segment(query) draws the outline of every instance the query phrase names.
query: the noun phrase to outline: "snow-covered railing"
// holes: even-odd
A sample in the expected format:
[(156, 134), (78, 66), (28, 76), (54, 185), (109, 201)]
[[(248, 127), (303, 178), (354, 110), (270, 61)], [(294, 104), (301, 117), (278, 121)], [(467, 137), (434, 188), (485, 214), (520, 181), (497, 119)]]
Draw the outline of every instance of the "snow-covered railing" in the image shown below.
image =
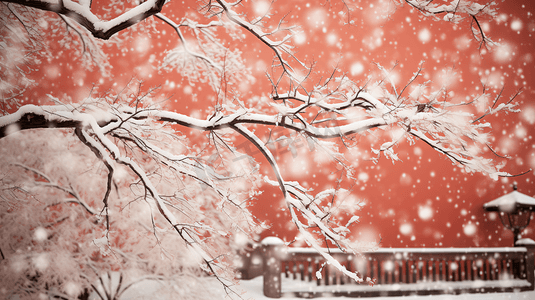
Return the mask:
[(306, 298), (324, 296), (342, 296), (349, 297), (418, 295), (499, 292), (533, 290), (535, 285), (534, 274), (534, 257), (535, 245), (526, 245), (522, 247), (487, 248), (397, 248), (381, 249), (356, 255), (342, 252), (336, 249), (330, 252), (348, 270), (356, 272), (365, 279), (369, 277), (374, 284), (358, 284), (325, 262), (324, 258), (312, 249), (304, 248), (289, 248), (277, 243), (265, 243), (244, 261), (244, 279), (264, 275), (264, 295), (274, 298), (285, 296), (302, 297)]

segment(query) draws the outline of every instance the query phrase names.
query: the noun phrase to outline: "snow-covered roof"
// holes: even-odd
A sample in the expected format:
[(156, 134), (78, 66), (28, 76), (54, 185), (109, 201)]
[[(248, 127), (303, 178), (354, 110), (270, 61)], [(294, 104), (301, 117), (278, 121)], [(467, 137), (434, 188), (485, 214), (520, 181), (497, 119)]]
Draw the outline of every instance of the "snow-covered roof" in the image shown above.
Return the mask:
[[(525, 252), (527, 248), (521, 247), (485, 247), (449, 248), (434, 247), (430, 248), (380, 248), (368, 251), (364, 251), (363, 254), (370, 253), (384, 253), (388, 254), (405, 253), (418, 253), (422, 254), (431, 253), (435, 253), (439, 254), (446, 253), (464, 253), (468, 254), (472, 253), (517, 252)], [(288, 253), (305, 254), (317, 254), (317, 250), (312, 248), (291, 247), (286, 249)], [(321, 248), (325, 251), (327, 251), (333, 254), (345, 253), (340, 250), (331, 248), (332, 249)]]
[(519, 192), (515, 190), (515, 191), (502, 196), (485, 204), (484, 203), (484, 208), (488, 211), (512, 212), (518, 209), (531, 210), (535, 210), (535, 198), (529, 196)]

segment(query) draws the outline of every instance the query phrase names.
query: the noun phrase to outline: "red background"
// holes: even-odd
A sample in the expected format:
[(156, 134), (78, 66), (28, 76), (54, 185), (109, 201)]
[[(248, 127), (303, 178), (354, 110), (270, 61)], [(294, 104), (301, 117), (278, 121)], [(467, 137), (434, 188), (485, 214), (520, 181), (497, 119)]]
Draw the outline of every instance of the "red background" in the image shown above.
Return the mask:
[[(479, 49), (470, 32), (468, 20), (456, 25), (424, 18), (406, 5), (397, 7), (392, 1), (357, 1), (358, 8), (350, 15), (354, 23), (346, 26), (347, 17), (344, 5), (335, 1), (294, 1), (273, 2), (266, 26), (275, 26), (284, 14), (288, 13), (287, 22), (301, 26), (302, 34), (294, 38), (296, 55), (308, 64), (316, 62), (311, 80), (325, 76), (336, 66), (355, 81), (364, 83), (368, 74), (377, 73), (376, 62), (390, 70), (397, 61), (398, 65), (394, 70), (397, 87), (405, 86), (423, 59), (425, 76), (438, 84), (444, 80), (443, 71), (456, 74), (450, 81), (451, 96), (465, 98), (481, 92), (481, 80), (496, 94), (504, 85), (503, 102), (521, 88), (523, 93), (515, 99), (522, 112), (515, 114), (501, 114), (487, 120), (492, 122), (494, 139), (493, 146), (498, 153), (509, 155), (504, 170), (512, 174), (518, 174), (535, 168), (535, 149), (533, 142), (535, 118), (533, 79), (535, 21), (533, 15), (535, 4), (529, 0), (500, 2), (497, 20), (481, 19), (485, 33), (500, 44), (489, 51)], [(402, 162), (393, 163), (383, 157), (375, 165), (371, 160), (370, 146), (374, 145), (374, 133), (360, 137), (362, 156), (355, 162), (358, 181), (344, 183), (346, 187), (351, 187), (353, 196), (365, 202), (360, 223), (352, 227), (355, 236), (364, 241), (380, 241), (382, 247), (431, 247), (508, 246), (512, 245), (512, 234), (503, 228), (495, 214), (485, 213), (482, 204), (511, 191), (513, 182), (517, 183), (519, 192), (535, 197), (534, 171), (519, 177), (493, 180), (482, 174), (466, 174), (443, 156), (421, 143), (410, 146), (404, 141), (396, 149)], [(142, 33), (121, 32), (122, 37), (131, 37), (127, 45), (119, 49), (112, 46), (104, 50), (110, 55), (113, 77), (102, 77), (97, 71), (85, 71), (71, 52), (65, 51), (50, 61), (44, 61), (40, 69), (30, 75), (41, 84), (28, 95), (27, 102), (47, 104), (46, 93), (59, 97), (70, 96), (72, 101), (80, 101), (93, 91), (120, 90), (131, 78), (142, 79), (146, 88), (160, 85), (162, 93), (170, 98), (167, 104), (169, 109), (205, 118), (213, 105), (213, 92), (204, 84), (191, 85), (177, 73), (157, 70), (157, 61), (163, 59), (163, 52), (181, 44), (171, 28), (156, 20), (158, 31), (148, 38)], [(306, 153), (307, 147), (300, 147), (296, 157), (281, 143), (275, 151), (287, 180), (300, 180), (316, 190), (331, 187), (338, 173), (329, 163), (319, 164)], [(225, 40), (229, 48), (240, 48), (256, 79), (255, 84), (230, 87), (240, 93), (244, 102), (254, 95), (269, 95), (271, 88), (265, 74), (272, 62), (272, 52), (248, 34), (245, 43), (234, 44), (229, 38)], [(256, 216), (272, 226), (261, 235), (275, 235), (290, 241), (295, 233), (284, 206), (281, 193), (275, 188), (266, 186), (264, 194), (250, 207)], [(195, 18), (196, 1), (188, 1), (185, 5), (174, 1), (164, 7), (163, 13), (177, 21), (184, 16)], [(248, 1), (241, 9), (251, 16), (263, 14), (269, 6), (267, 1)], [(263, 166), (261, 171), (274, 178), (263, 157), (254, 155)], [(533, 223), (524, 233), (524, 237), (535, 238)], [(246, 145), (238, 144), (243, 152)]]

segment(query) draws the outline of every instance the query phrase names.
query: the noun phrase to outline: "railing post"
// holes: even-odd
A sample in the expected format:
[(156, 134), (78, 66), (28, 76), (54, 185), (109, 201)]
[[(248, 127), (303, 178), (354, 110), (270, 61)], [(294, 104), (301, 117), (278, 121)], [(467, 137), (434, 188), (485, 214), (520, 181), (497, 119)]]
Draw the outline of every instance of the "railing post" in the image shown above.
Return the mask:
[(281, 298), (281, 276), (282, 270), (281, 265), (281, 258), (283, 254), (282, 249), (284, 245), (283, 241), (275, 237), (267, 237), (262, 241), (263, 263), (263, 292), (266, 297), (273, 298)]
[(515, 246), (525, 247), (527, 249), (525, 265), (526, 276), (527, 281), (531, 284), (531, 290), (535, 290), (535, 273), (534, 275), (535, 269), (535, 241), (532, 241), (534, 240), (527, 238), (525, 238), (518, 241), (517, 241)]

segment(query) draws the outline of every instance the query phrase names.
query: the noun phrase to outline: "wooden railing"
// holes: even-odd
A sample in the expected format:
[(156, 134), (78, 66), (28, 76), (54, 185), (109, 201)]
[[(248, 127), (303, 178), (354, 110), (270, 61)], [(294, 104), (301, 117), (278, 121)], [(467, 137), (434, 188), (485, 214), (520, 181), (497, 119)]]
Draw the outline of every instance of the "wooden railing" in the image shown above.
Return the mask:
[[(521, 291), (533, 290), (535, 285), (534, 272), (535, 261), (534, 256), (535, 246), (503, 248), (390, 248), (354, 255), (332, 249), (331, 254), (350, 271), (356, 272), (363, 278), (369, 278), (373, 286), (368, 283), (358, 284), (325, 262), (322, 256), (311, 249), (301, 248), (288, 248), (281, 244), (267, 243), (250, 254), (243, 269), (249, 269), (244, 274), (246, 280), (263, 274), (265, 296), (275, 298), (287, 296), (310, 298), (328, 295), (333, 296), (359, 297), (443, 294)], [(319, 280), (316, 275), (318, 270), (322, 274)]]

